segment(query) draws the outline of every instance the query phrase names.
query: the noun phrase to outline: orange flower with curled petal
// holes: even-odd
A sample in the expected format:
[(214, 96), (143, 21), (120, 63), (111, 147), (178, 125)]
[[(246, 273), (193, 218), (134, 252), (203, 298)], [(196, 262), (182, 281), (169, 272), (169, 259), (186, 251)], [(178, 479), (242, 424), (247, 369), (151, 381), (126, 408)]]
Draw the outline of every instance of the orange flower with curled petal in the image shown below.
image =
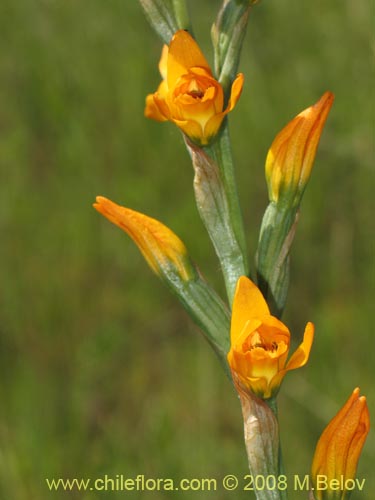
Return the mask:
[(192, 140), (201, 145), (207, 145), (217, 133), (225, 116), (234, 108), (240, 96), (243, 85), (243, 75), (239, 74), (233, 82), (227, 107), (224, 110), (224, 94), (222, 86), (213, 76), (209, 65), (197, 44), (188, 32), (181, 30), (176, 32), (171, 41), (169, 47), (165, 45), (162, 51), (162, 55), (159, 65), (160, 72), (163, 79), (156, 92), (147, 96), (146, 101), (145, 116), (158, 121), (172, 121)]
[(151, 268), (160, 278), (176, 275), (183, 281), (188, 281), (196, 276), (196, 271), (190, 259), (186, 248), (182, 241), (167, 227), (157, 220), (136, 211), (121, 206), (102, 196), (97, 196), (94, 208), (109, 220), (125, 231), (133, 240), (136, 244)]
[[(356, 388), (346, 403), (329, 423), (323, 432), (317, 444), (312, 465), (312, 478), (314, 486), (314, 495), (316, 500), (333, 499), (342, 500), (348, 497), (350, 492), (347, 488), (355, 479), (358, 461), (370, 427), (369, 413), (365, 396), (359, 396), (360, 390)], [(324, 482), (324, 488), (319, 488), (319, 477)], [(338, 487), (342, 484), (343, 488)]]
[(314, 326), (310, 322), (306, 325), (303, 342), (287, 362), (290, 345), (290, 333), (288, 328), (279, 320), (271, 315), (267, 304), (261, 292), (253, 282), (243, 275), (238, 281), (233, 304), (231, 327), (231, 347), (227, 357), (233, 375), (243, 388), (250, 391), (259, 397), (266, 399), (276, 395), (283, 378), (288, 371), (304, 366), (308, 360), (314, 334)]

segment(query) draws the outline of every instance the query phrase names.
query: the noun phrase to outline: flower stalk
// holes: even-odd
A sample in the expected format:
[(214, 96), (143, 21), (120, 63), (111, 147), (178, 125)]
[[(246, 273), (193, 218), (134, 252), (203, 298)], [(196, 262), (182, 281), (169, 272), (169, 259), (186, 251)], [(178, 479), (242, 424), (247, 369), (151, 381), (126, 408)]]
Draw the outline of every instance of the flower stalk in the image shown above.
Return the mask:
[(233, 231), (235, 235), (238, 247), (238, 252), (241, 258), (243, 273), (241, 274), (239, 269), (236, 282), (240, 276), (249, 274), (248, 264), (246, 239), (236, 180), (231, 148), (228, 123), (226, 122), (220, 135), (217, 142), (213, 143), (211, 148), (208, 148), (216, 162), (222, 174), (223, 182), (228, 199), (229, 210), (232, 223)]
[[(226, 234), (226, 241), (222, 241), (224, 237), (217, 236), (213, 238), (213, 230), (209, 231), (224, 274), (229, 302), (232, 303), (237, 280), (240, 276), (249, 274), (246, 239), (234, 170), (229, 134), (228, 119), (224, 121), (216, 141), (214, 141), (205, 148), (208, 154), (218, 167), (227, 204), (226, 218), (229, 222)], [(226, 101), (230, 98), (230, 92), (238, 70), (243, 41), (246, 34), (249, 14), (252, 1), (246, 0), (224, 0), (211, 30), (211, 35), (214, 51), (214, 64), (215, 74), (223, 89)]]
[(173, 37), (169, 46), (164, 46), (159, 66), (162, 81), (155, 93), (146, 97), (145, 116), (158, 121), (173, 121), (184, 133), (186, 145), (191, 157), (195, 171), (194, 189), (199, 213), (212, 241), (223, 271), (229, 302), (232, 302), (235, 287), (239, 276), (248, 274), (246, 242), (234, 173), (226, 116), (235, 106), (241, 94), (243, 83), (243, 75), (239, 74), (234, 78), (228, 102), (225, 107), (223, 87), (213, 76), (209, 65), (195, 40), (186, 31), (178, 31)]
[[(265, 402), (254, 395), (244, 391), (234, 376), (234, 383), (239, 395), (244, 423), (244, 439), (250, 473), (254, 478), (258, 476), (265, 478), (272, 476), (278, 481), (280, 477), (279, 448), (279, 428), (277, 418), (271, 409)], [(255, 492), (257, 500), (283, 500), (287, 498), (285, 491), (281, 488), (275, 488), (271, 490), (264, 488), (258, 489), (255, 484)]]
[(281, 317), (283, 311), (286, 303), (287, 294), (289, 286), (290, 272), (290, 251), (299, 219), (299, 210), (281, 207), (271, 201), (264, 214), (261, 226), (256, 259), (257, 277), (259, 287), (266, 298), (272, 313), (277, 317)]
[[(301, 112), (276, 135), (267, 156), (265, 170), (269, 200), (261, 225), (256, 260), (257, 285), (250, 280), (246, 240), (236, 182), (228, 128), (228, 115), (237, 104), (243, 88), (244, 76), (237, 72), (251, 8), (258, 0), (224, 0), (211, 30), (214, 53), (214, 72), (192, 35), (186, 0), (139, 0), (151, 24), (164, 41), (159, 67), (162, 79), (156, 91), (146, 97), (145, 116), (160, 122), (172, 121), (181, 131), (194, 168), (194, 192), (198, 210), (219, 260), (232, 313), (204, 279), (189, 255), (184, 243), (167, 227), (157, 220), (101, 197), (94, 206), (99, 212), (126, 232), (134, 241), (152, 269), (179, 299), (185, 309), (202, 331), (238, 392), (243, 416), (245, 442), (250, 472), (255, 477), (276, 478), (278, 487), (257, 489), (255, 493), (258, 500), (285, 500), (287, 496), (286, 482), (280, 485), (279, 480), (284, 473), (280, 441), (276, 398), (286, 374), (305, 365), (308, 361), (314, 337), (314, 325), (307, 321), (302, 342), (290, 356), (291, 334), (288, 328), (280, 319), (285, 306), (289, 282), (290, 251), (298, 222), (301, 200), (310, 177), (321, 134), (333, 101), (333, 94), (327, 91), (318, 102)], [(320, 473), (335, 481), (338, 475), (354, 480), (359, 456), (369, 429), (369, 418), (366, 402), (357, 388), (348, 401), (324, 431), (317, 445), (312, 467), (312, 483), (315, 489)], [(310, 491), (311, 500), (346, 500), (347, 492), (333, 489), (323, 493)]]
[[(279, 433), (278, 442), (278, 476), (285, 475), (284, 463), (280, 438), (280, 435)], [(277, 397), (272, 397), (264, 401), (266, 403), (273, 413), (278, 423), (278, 410)], [(283, 490), (280, 490), (280, 495), (283, 500), (288, 498), (287, 491), (287, 489)]]
[[(194, 184), (194, 189), (198, 211), (210, 237), (220, 262), (226, 287), (229, 303), (232, 303), (236, 285), (239, 276), (247, 274), (248, 270), (245, 239), (237, 193), (235, 185), (228, 185), (232, 178), (225, 175), (223, 168), (223, 159), (221, 155), (223, 148), (199, 148), (190, 142), (185, 141), (191, 157), (195, 173)], [(225, 165), (230, 165), (227, 158)]]

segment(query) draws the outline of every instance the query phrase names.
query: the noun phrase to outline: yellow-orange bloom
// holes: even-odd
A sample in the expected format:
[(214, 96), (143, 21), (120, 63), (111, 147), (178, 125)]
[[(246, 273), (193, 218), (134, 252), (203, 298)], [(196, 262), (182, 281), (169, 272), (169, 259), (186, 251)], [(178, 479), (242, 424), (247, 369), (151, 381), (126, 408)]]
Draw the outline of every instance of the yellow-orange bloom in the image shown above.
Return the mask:
[(167, 227), (158, 221), (143, 214), (127, 208), (120, 206), (105, 197), (97, 196), (94, 208), (109, 220), (125, 231), (133, 240), (154, 272), (160, 276), (176, 274), (184, 281), (191, 279), (195, 274), (195, 270), (188, 256), (187, 249), (181, 240)]
[(272, 144), (267, 156), (265, 169), (270, 201), (278, 202), (285, 198), (289, 202), (298, 204), (311, 173), (316, 152), (325, 122), (335, 97), (331, 92), (325, 92), (317, 103), (301, 112), (278, 133)]
[(359, 458), (370, 427), (369, 413), (365, 396), (359, 396), (360, 389), (356, 388), (348, 400), (324, 430), (317, 444), (312, 465), (312, 478), (314, 486), (314, 495), (317, 500), (331, 499), (344, 500), (349, 496), (349, 492), (355, 487), (355, 477)]
[(147, 96), (146, 101), (145, 116), (158, 121), (171, 120), (188, 136), (194, 141), (201, 145), (207, 145), (217, 133), (226, 114), (232, 110), (238, 101), (243, 85), (243, 75), (239, 74), (233, 82), (228, 104), (224, 110), (224, 95), (222, 86), (213, 76), (209, 65), (197, 44), (188, 32), (181, 30), (176, 32), (171, 41), (169, 47), (165, 45), (162, 51), (162, 55), (159, 65), (160, 72), (163, 79), (156, 92)]
[(231, 347), (227, 357), (233, 375), (245, 390), (249, 390), (258, 396), (265, 399), (274, 396), (277, 392), (284, 376), (288, 371), (304, 366), (308, 360), (314, 334), (314, 326), (310, 322), (306, 325), (303, 342), (287, 362), (290, 345), (290, 333), (288, 328), (279, 320), (271, 315), (267, 304), (262, 294), (255, 284), (243, 275), (238, 281), (233, 304), (231, 327)]

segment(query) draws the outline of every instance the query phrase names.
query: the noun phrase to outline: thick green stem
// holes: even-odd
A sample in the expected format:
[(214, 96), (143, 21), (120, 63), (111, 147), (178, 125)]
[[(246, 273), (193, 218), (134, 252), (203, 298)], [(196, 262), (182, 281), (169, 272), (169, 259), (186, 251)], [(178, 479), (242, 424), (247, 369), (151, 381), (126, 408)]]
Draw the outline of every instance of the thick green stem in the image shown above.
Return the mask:
[(246, 255), (247, 248), (242, 216), (235, 177), (234, 167), (231, 150), (228, 125), (226, 122), (218, 141), (213, 144), (212, 148), (215, 159), (223, 175), (223, 180), (228, 196), (229, 204), (233, 222), (234, 231), (236, 235), (242, 255)]
[(219, 359), (228, 377), (231, 379), (231, 375), (229, 369), (227, 361), (227, 353), (229, 349), (229, 339), (230, 317), (229, 312), (222, 301), (207, 283), (199, 277), (196, 279), (184, 282), (178, 280), (168, 283), (170, 287), (177, 296), (184, 307), (189, 314), (202, 331), (206, 339), (213, 348)]
[(265, 212), (262, 222), (259, 239), (257, 254), (257, 269), (258, 285), (268, 303), (272, 313), (280, 318), (285, 306), (287, 293), (289, 284), (289, 252), (293, 240), (298, 219), (298, 209), (291, 210), (280, 207), (271, 201)]
[(247, 0), (224, 0), (216, 20), (212, 28), (211, 34), (214, 48), (215, 60), (215, 72), (219, 81), (222, 85), (227, 98), (232, 83), (236, 75), (240, 57), (242, 45), (246, 32), (250, 8), (250, 2)]
[[(280, 438), (280, 434), (279, 432), (278, 438), (279, 442), (278, 443), (278, 476), (285, 475), (285, 472), (283, 460), (281, 442)], [(277, 421), (278, 421), (278, 408), (276, 396), (265, 401), (275, 416)], [(280, 496), (280, 500), (286, 500), (288, 499), (287, 490), (280, 490), (279, 492)]]
[(147, 19), (154, 30), (162, 39), (164, 43), (169, 44), (173, 35), (178, 29), (177, 21), (173, 11), (170, 6), (166, 5), (165, 0), (139, 0), (140, 3), (144, 10)]
[(227, 238), (227, 242), (221, 240), (220, 244), (215, 246), (220, 260), (225, 280), (229, 302), (231, 305), (233, 298), (238, 278), (243, 275), (248, 275), (249, 271), (248, 267), (247, 248), (242, 215), (239, 200), (230, 145), (228, 126), (226, 122), (218, 139), (211, 145), (205, 148), (209, 156), (213, 159), (219, 170), (220, 178), (222, 184), (226, 202), (227, 217), (231, 234), (221, 235), (220, 240)]
[[(244, 425), (245, 443), (248, 459), (250, 473), (253, 477), (260, 476), (264, 478), (271, 477), (278, 478), (280, 474), (280, 466), (279, 431), (278, 420), (275, 412), (275, 408), (270, 406), (269, 402), (260, 399), (251, 394), (245, 392), (237, 385), (241, 403)], [(286, 493), (278, 488), (269, 489), (265, 487), (254, 490), (257, 500), (286, 500)]]

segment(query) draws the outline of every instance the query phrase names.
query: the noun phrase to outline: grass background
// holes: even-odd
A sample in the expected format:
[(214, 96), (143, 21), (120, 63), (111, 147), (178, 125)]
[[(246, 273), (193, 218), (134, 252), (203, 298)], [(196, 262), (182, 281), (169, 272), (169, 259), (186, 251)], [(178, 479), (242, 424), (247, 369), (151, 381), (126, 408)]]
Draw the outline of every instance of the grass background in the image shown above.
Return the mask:
[[(98, 193), (163, 221), (181, 237), (207, 278), (223, 293), (218, 264), (197, 214), (191, 189), (192, 171), (179, 131), (170, 124), (157, 124), (143, 118), (144, 97), (160, 83), (156, 65), (162, 47), (145, 20), (137, 2), (114, 0), (2, 0), (0, 7), (0, 229), (0, 499), (9, 500), (124, 498), (251, 499), (249, 492), (143, 493), (48, 492), (45, 477), (135, 476), (184, 478), (247, 474), (239, 404), (233, 390), (212, 353), (177, 302), (151, 273), (131, 241), (90, 207)], [(374, 67), (371, 58), (373, 4), (369, 1), (335, 0), (330, 1), (266, 0), (253, 9), (240, 67), (247, 79), (239, 105), (231, 115), (231, 133), (250, 252), (254, 256), (258, 229), (267, 201), (263, 170), (265, 155), (277, 131), (297, 113), (317, 100), (327, 88), (337, 96), (324, 132), (311, 181), (304, 198), (300, 222), (292, 253), (292, 278), (285, 319), (298, 343), (307, 319), (316, 323), (316, 339), (308, 367), (287, 376), (280, 396), (281, 430), (288, 475), (308, 473), (316, 440), (327, 422), (359, 384), (374, 415), (374, 333), (371, 318), (374, 300), (373, 173), (374, 151)], [(220, 1), (189, 2), (195, 33), (208, 58), (212, 60), (209, 31)], [(370, 499), (375, 487), (373, 468), (375, 444), (374, 433), (368, 437), (357, 475), (367, 481), (365, 493), (354, 493), (352, 499)], [(307, 497), (302, 492), (291, 492), (291, 499)]]

